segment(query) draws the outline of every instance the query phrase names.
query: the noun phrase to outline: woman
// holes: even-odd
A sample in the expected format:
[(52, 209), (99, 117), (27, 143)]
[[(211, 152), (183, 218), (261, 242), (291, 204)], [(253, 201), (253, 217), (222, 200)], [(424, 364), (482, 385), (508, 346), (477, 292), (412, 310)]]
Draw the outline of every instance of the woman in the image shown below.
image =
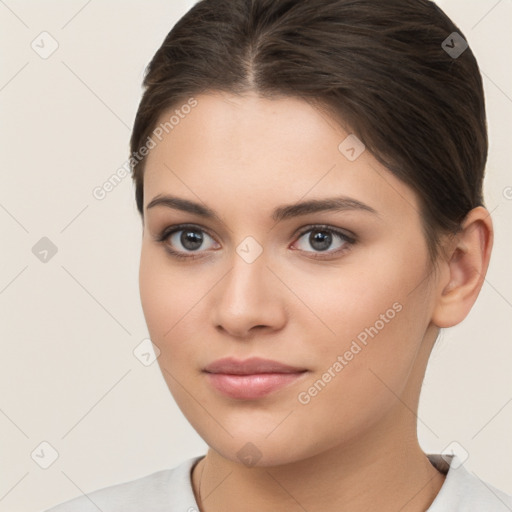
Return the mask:
[(416, 435), (418, 400), (428, 358), (440, 330), (461, 323), (475, 302), (487, 272), (493, 239), (492, 221), (483, 204), (482, 183), (487, 154), (485, 107), (478, 65), (461, 32), (432, 1), (412, 0), (202, 0), (175, 25), (149, 65), (131, 140), (133, 178), (143, 231), (139, 286), (144, 314), (164, 378), (183, 413), (210, 447), (206, 456), (187, 460), (180, 466), (97, 491), (55, 507), (51, 511), (300, 511), (512, 511), (512, 498), (469, 473), (456, 456), (424, 454)]

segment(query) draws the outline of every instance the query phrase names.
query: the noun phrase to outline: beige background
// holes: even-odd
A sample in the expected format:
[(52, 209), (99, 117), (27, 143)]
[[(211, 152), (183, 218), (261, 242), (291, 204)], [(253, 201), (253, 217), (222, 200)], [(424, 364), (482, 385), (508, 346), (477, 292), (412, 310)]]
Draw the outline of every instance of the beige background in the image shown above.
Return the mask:
[[(166, 387), (156, 363), (145, 367), (132, 352), (148, 336), (138, 295), (138, 268), (141, 228), (131, 178), (127, 177), (101, 201), (93, 198), (92, 189), (103, 184), (127, 159), (130, 130), (139, 100), (144, 68), (174, 23), (194, 2), (176, 0), (136, 2), (76, 0), (35, 2), (0, 0), (0, 42), (3, 49), (0, 70), (0, 136), (2, 140), (0, 206), (2, 257), (0, 271), (0, 512), (36, 512), (77, 495), (176, 465), (186, 458), (203, 453), (207, 447), (182, 416)], [(512, 176), (510, 169), (512, 105), (512, 2), (508, 0), (442, 0), (438, 1), (465, 34), (480, 63), (486, 91), (491, 146), (485, 196), (496, 227), (495, 249), (488, 276), (477, 305), (463, 324), (445, 332), (434, 351), (425, 382), (419, 414), (419, 435), (425, 451), (439, 453), (455, 442), (453, 451), (467, 457), (466, 466), (480, 477), (512, 494), (512, 342), (512, 281), (511, 262)], [(31, 250), (45, 236), (56, 246), (57, 253), (44, 264)], [(46, 470), (39, 465), (51, 463), (52, 450), (41, 442), (48, 442), (59, 456)], [(58, 49), (45, 59), (39, 56), (57, 43)], [(52, 36), (38, 36), (45, 30)]]

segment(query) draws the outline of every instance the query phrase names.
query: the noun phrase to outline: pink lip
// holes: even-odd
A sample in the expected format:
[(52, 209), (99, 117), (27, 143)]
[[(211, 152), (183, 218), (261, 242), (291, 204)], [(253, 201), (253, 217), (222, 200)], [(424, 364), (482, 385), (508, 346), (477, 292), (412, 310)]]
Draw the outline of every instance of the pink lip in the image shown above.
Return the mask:
[(204, 371), (210, 383), (220, 392), (232, 398), (249, 400), (263, 397), (295, 381), (303, 375), (307, 370), (302, 368), (293, 367), (279, 362), (254, 357), (246, 360), (238, 360), (231, 358), (220, 359), (205, 367)]

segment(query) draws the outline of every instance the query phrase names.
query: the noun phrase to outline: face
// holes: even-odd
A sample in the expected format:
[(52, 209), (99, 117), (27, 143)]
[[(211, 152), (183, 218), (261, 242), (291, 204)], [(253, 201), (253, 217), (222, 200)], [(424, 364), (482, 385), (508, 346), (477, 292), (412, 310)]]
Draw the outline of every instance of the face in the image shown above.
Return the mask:
[[(340, 125), (303, 100), (294, 98), (264, 99), (252, 94), (237, 96), (221, 93), (198, 95), (195, 104), (151, 150), (147, 158), (144, 182), (144, 226), (140, 267), (141, 302), (152, 341), (160, 350), (158, 361), (173, 397), (193, 427), (214, 450), (234, 462), (249, 458), (259, 465), (274, 465), (297, 461), (377, 434), (391, 418), (398, 429), (406, 420), (404, 402), (419, 393), (421, 375), (426, 363), (425, 348), (433, 303), (428, 287), (429, 261), (416, 195), (359, 146)], [(160, 121), (165, 122), (174, 112), (165, 112)]]

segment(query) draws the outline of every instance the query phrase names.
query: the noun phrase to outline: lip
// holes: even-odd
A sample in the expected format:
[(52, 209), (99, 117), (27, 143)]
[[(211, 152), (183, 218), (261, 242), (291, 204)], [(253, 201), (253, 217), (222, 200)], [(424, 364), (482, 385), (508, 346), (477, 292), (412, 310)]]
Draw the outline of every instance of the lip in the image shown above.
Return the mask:
[(308, 371), (303, 368), (295, 367), (271, 360), (254, 357), (244, 360), (239, 360), (232, 358), (226, 358), (220, 359), (206, 366), (204, 370), (211, 385), (223, 394), (235, 399), (248, 400), (259, 399), (292, 383), (303, 376)]

